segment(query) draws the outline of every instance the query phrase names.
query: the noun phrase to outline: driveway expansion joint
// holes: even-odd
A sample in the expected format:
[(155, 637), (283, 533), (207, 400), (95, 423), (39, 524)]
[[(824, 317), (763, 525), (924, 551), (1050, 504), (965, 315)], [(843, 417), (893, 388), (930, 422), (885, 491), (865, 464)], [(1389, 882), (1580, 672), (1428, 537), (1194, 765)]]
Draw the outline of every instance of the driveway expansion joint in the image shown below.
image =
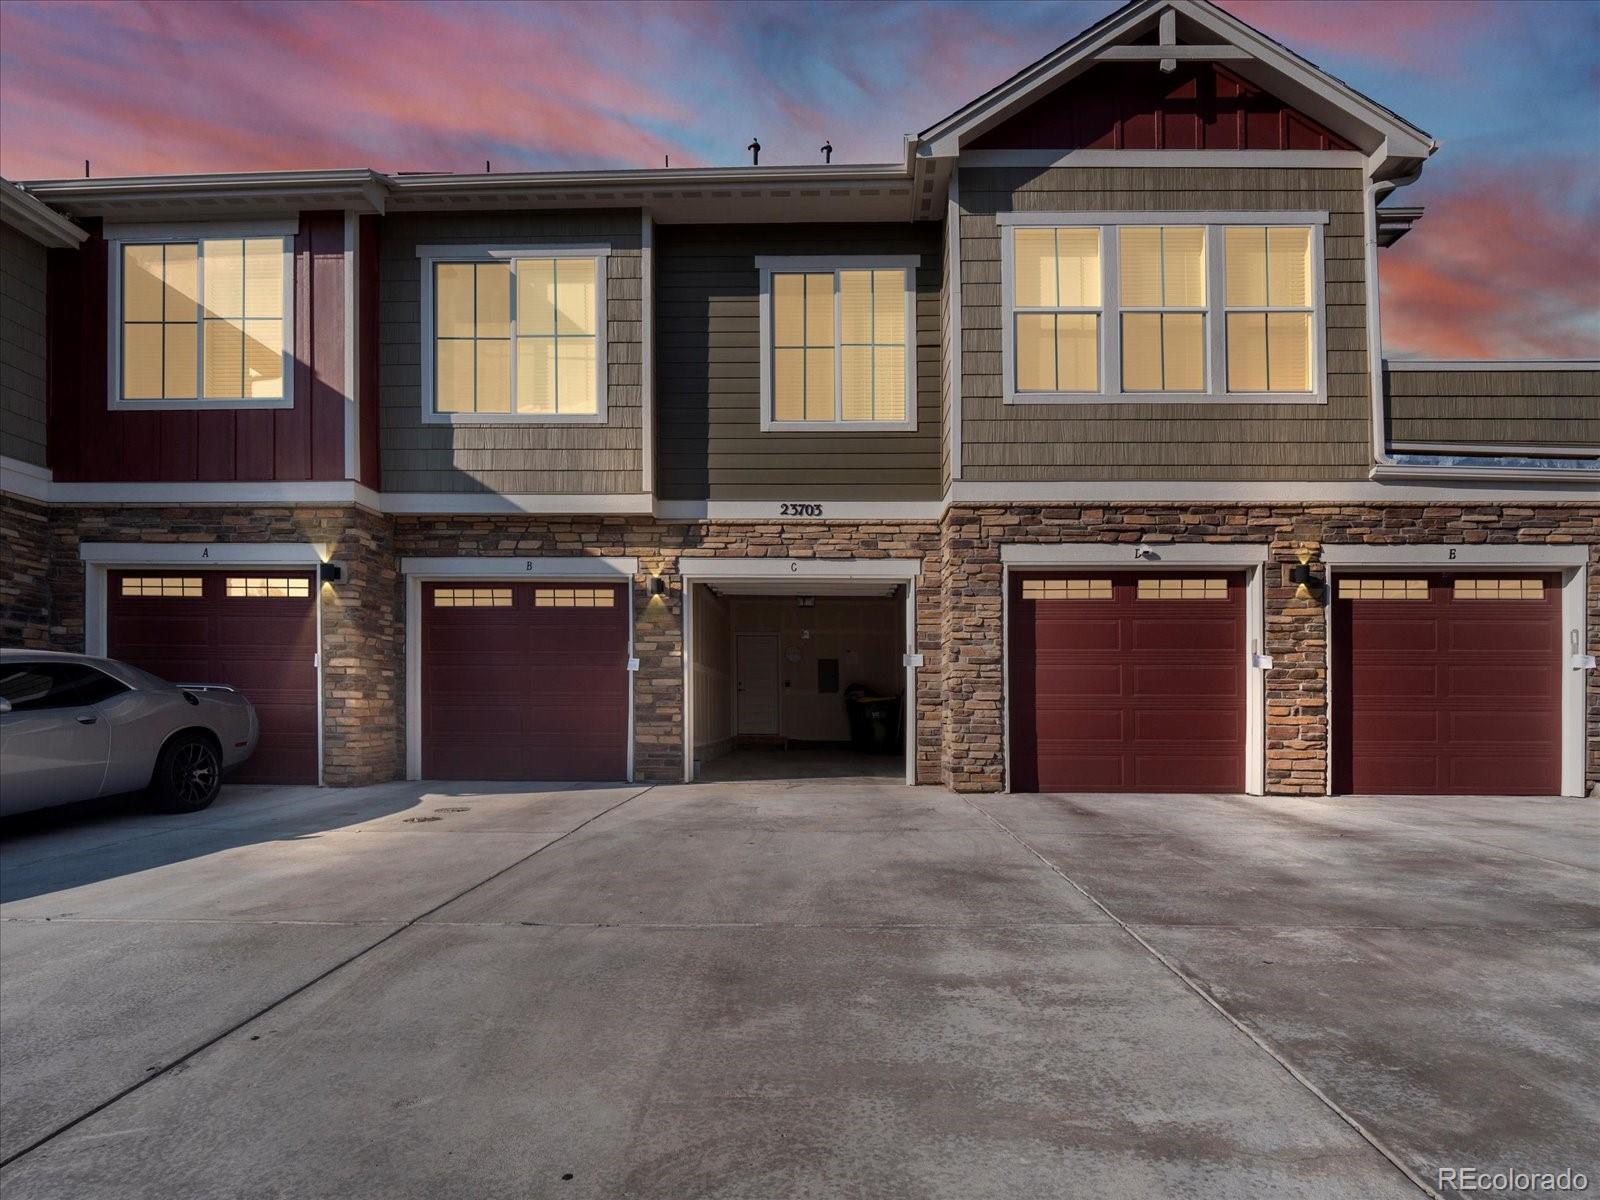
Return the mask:
[(418, 915), (398, 924), (378, 939), (348, 955), (308, 980), (274, 999), (156, 1069), (150, 1070), (141, 1078), (0, 1160), (0, 1167), (6, 1167), (24, 1158), (77, 1126), (143, 1088), (152, 1081), (184, 1068), (193, 1058), (412, 928), (428, 917), (527, 862), (545, 850), (566, 840), (588, 826), (654, 789), (655, 785), (646, 785), (505, 866), (433, 905)]
[(1271, 1059), (1316, 1099), (1373, 1148), (1409, 1181), (1433, 1200), (1446, 1199), (1405, 1163), (1397, 1153), (1315, 1084), (1267, 1040), (1231, 1011), (1198, 980), (1185, 971), (1138, 932), (1137, 928), (1117, 915), (1111, 908), (1042, 854), (1001, 819), (976, 802), (970, 794), (958, 793), (958, 797), (1080, 894), (1186, 987)]

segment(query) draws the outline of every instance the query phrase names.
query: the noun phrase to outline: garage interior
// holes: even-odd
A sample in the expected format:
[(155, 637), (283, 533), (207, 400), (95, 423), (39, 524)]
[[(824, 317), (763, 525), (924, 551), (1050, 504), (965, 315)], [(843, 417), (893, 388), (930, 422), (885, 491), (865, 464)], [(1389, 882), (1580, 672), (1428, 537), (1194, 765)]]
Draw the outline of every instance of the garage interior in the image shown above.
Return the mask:
[(690, 705), (695, 778), (709, 780), (777, 779), (858, 776), (901, 777), (905, 770), (905, 585), (886, 581), (812, 581), (803, 595), (789, 581), (723, 581), (693, 584)]

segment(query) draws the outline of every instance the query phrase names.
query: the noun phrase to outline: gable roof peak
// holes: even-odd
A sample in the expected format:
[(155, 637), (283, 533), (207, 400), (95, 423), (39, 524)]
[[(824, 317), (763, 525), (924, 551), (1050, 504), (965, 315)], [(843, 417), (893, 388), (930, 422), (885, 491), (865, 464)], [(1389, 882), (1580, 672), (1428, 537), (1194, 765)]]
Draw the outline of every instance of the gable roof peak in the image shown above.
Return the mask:
[(1226, 62), (1229, 70), (1304, 112), (1370, 156), (1382, 155), (1373, 172), (1379, 176), (1401, 173), (1433, 153), (1439, 145), (1430, 135), (1298, 54), (1208, 0), (1132, 0), (1064, 44), (922, 132), (915, 140), (918, 157), (953, 158), (965, 145), (1101, 62), (1148, 63), (1151, 70), (1170, 71), (1178, 61)]

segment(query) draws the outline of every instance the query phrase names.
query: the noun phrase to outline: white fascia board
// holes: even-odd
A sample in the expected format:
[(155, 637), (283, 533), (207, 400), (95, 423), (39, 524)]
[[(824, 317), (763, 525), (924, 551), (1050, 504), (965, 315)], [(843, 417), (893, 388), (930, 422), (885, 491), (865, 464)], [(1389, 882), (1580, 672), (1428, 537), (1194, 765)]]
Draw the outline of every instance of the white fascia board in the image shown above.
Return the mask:
[(472, 556), (451, 556), (447, 557), (402, 557), (401, 575), (443, 579), (492, 578), (632, 580), (639, 572), (639, 559), (630, 556), (618, 557), (555, 556), (545, 557)]
[(1169, 0), (1171, 8), (1250, 53), (1252, 58), (1323, 101), (1339, 109), (1364, 124), (1389, 143), (1390, 154), (1403, 158), (1428, 158), (1439, 146), (1429, 134), (1395, 114), (1214, 4), (1187, 0)]
[(960, 167), (1161, 167), (1184, 168), (1209, 167), (1230, 168), (1359, 169), (1367, 166), (1367, 156), (1357, 151), (1262, 150), (1222, 151), (1155, 150), (1141, 151), (1087, 149), (1065, 150), (964, 150), (959, 157)]
[(1160, 11), (1170, 9), (1212, 33), (1224, 42), (1248, 52), (1248, 61), (1233, 63), (1249, 79), (1252, 67), (1260, 67), (1287, 86), (1284, 100), (1334, 111), (1371, 132), (1371, 142), (1387, 141), (1395, 158), (1426, 159), (1437, 147), (1437, 142), (1421, 130), (1214, 5), (1193, 0), (1154, 0), (1130, 5), (920, 134), (920, 151), (937, 157), (959, 154), (961, 142), (977, 136), (1094, 65), (1102, 51), (1143, 30)]
[(91, 543), (80, 543), (79, 556), (83, 563), (100, 566), (298, 566), (313, 567), (328, 561), (328, 546), (318, 543), (224, 543), (193, 542), (156, 544), (146, 543)]
[[(654, 516), (671, 521), (725, 520), (793, 523), (840, 521), (895, 521), (938, 520), (945, 506), (943, 500), (812, 500), (799, 498), (793, 501), (767, 500), (671, 500), (655, 502)], [(820, 510), (820, 515), (799, 515), (804, 512)]]
[(1170, 211), (1039, 211), (998, 213), (993, 217), (998, 227), (1068, 226), (1189, 225), (1327, 225), (1331, 215), (1326, 211), (1241, 210), (1174, 210)]
[(49, 469), (8, 456), (0, 456), (0, 492), (43, 503), (49, 501), (52, 484), (52, 474)]
[(898, 558), (837, 560), (683, 556), (678, 563), (680, 577), (690, 581), (791, 579), (799, 582), (809, 579), (836, 580), (854, 580), (861, 579), (910, 581), (922, 573), (923, 560), (919, 558)]
[(1587, 563), (1590, 549), (1587, 545), (1494, 545), (1436, 542), (1392, 546), (1323, 544), (1318, 558), (1327, 566), (1367, 568), (1394, 567), (1399, 568), (1480, 566), (1501, 568), (1558, 569), (1582, 566)]
[[(1544, 486), (1520, 486), (1492, 479), (1473, 478), (1471, 490), (1454, 478), (1411, 484), (1370, 481), (1325, 482), (1195, 481), (1150, 482), (1120, 481), (1061, 483), (953, 483), (945, 505), (1152, 503), (1214, 502), (1221, 503), (1275, 503), (1286, 504), (1344, 502), (1424, 501), (1432, 503), (1475, 503), (1597, 501), (1600, 478), (1588, 487), (1573, 486), (1567, 479), (1554, 480)], [(1474, 478), (1486, 474), (1485, 469), (1461, 469)]]
[(642, 209), (640, 215), (641, 336), (640, 343), (640, 398), (641, 458), (640, 489), (642, 493), (653, 494), (655, 487), (655, 368), (654, 364), (655, 314), (654, 285), (654, 221), (649, 209)]
[(1154, 543), (1078, 543), (1056, 544), (1009, 543), (1001, 546), (1001, 563), (1013, 567), (1117, 566), (1129, 569), (1154, 567), (1221, 566), (1262, 566), (1268, 561), (1269, 547), (1262, 543), (1223, 544), (1219, 543), (1187, 544), (1158, 542)]
[(1161, 0), (1145, 0), (1085, 31), (1059, 48), (919, 134), (919, 152), (943, 157), (958, 154), (962, 141), (999, 122), (1032, 101), (1039, 92), (1051, 90), (1093, 65), (1094, 55), (1139, 27), (1165, 5)]
[(1399, 359), (1384, 361), (1388, 372), (1445, 372), (1600, 371), (1600, 359), (1477, 360), (1436, 360)]
[(452, 194), (489, 190), (499, 192), (550, 189), (613, 189), (630, 192), (723, 186), (753, 186), (814, 184), (873, 183), (909, 180), (911, 173), (908, 163), (796, 165), (559, 172), (515, 172), (393, 176), (384, 180), (395, 196), (448, 196)]
[(1372, 468), (1368, 475), (1374, 481), (1397, 480), (1437, 480), (1445, 484), (1487, 485), (1500, 482), (1565, 484), (1578, 485), (1581, 499), (1600, 500), (1600, 471), (1577, 468), (1564, 468), (1426, 465), (1385, 462)]
[(387, 194), (387, 179), (370, 169), (347, 170), (223, 173), (29, 181), (22, 186), (34, 195), (87, 215), (107, 215), (131, 210), (188, 210), (196, 212), (243, 215), (251, 211), (296, 210), (312, 208), (351, 208), (363, 212), (382, 214)]
[(0, 179), (0, 221), (44, 247), (75, 249), (90, 235), (63, 215), (51, 209), (40, 200), (8, 180)]
[(377, 493), (347, 482), (242, 482), (191, 483), (132, 482), (73, 483), (52, 482), (46, 499), (52, 503), (153, 505), (172, 506), (197, 504), (246, 506), (257, 505), (341, 505), (361, 504), (374, 509), (378, 508)]
[(582, 514), (649, 515), (651, 511), (651, 497), (644, 493), (607, 495), (464, 493), (411, 493), (385, 492), (380, 495), (380, 512), (411, 515)]

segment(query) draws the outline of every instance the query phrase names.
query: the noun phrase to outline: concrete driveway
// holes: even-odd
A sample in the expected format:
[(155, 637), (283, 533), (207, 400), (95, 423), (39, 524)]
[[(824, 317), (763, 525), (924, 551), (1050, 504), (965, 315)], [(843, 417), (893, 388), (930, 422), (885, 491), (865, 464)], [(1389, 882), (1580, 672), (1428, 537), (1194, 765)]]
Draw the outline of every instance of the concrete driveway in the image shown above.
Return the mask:
[(1227, 797), (970, 797), (863, 778), (648, 788), (393, 785), (356, 791), (237, 788), (196, 818), (97, 815), (12, 827), (0, 849), (0, 1184), (9, 1200), (37, 1197), (1157, 1197), (1407, 1197), (1436, 1186), (1438, 1167), (1581, 1169), (1598, 1181), (1600, 834), (1594, 802), (1509, 800), (1321, 801)]

